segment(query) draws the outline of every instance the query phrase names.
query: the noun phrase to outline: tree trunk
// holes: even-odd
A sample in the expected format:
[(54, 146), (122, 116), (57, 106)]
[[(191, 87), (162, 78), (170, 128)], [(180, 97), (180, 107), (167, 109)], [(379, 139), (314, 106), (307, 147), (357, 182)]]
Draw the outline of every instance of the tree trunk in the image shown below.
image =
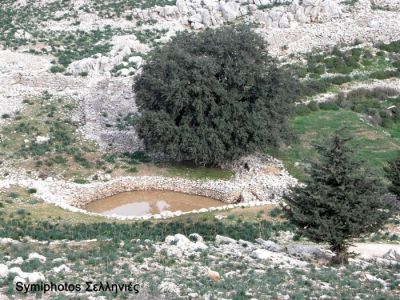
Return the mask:
[(336, 265), (337, 264), (347, 264), (349, 256), (347, 251), (347, 247), (343, 245), (334, 245), (336, 246), (332, 246), (331, 249), (335, 254), (336, 255), (332, 258), (331, 263), (332, 264)]

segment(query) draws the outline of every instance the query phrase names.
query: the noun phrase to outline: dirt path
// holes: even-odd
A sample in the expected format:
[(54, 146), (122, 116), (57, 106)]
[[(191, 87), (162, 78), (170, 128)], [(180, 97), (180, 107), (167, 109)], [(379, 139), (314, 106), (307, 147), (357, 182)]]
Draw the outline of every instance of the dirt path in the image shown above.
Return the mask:
[(389, 244), (369, 243), (357, 243), (352, 247), (350, 247), (350, 251), (358, 254), (363, 258), (381, 257), (385, 254), (390, 250), (392, 249), (399, 253), (400, 253), (400, 244)]

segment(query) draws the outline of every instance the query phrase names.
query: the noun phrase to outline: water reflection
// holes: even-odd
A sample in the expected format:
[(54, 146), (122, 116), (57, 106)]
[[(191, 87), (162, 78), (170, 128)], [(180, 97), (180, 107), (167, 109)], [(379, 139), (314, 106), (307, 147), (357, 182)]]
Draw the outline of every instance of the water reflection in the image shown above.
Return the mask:
[(122, 193), (95, 201), (86, 206), (86, 210), (99, 213), (106, 215), (131, 216), (141, 216), (149, 214), (157, 214), (165, 210), (172, 211), (189, 211), (202, 208), (221, 206), (224, 204), (223, 202), (210, 198), (182, 193), (167, 191), (135, 191)]

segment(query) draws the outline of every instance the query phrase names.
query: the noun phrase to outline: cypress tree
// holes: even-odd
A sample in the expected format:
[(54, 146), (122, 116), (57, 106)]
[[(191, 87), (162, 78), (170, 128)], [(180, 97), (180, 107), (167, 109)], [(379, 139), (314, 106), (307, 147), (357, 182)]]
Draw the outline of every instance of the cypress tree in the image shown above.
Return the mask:
[(350, 239), (358, 237), (363, 234), (375, 232), (383, 227), (391, 213), (389, 205), (383, 200), (384, 190), (383, 186), (370, 172), (363, 163), (354, 159), (354, 151), (347, 143), (352, 139), (344, 136), (344, 130), (340, 129), (322, 145), (317, 145), (316, 149), (319, 154), (320, 159), (312, 163), (309, 176), (305, 181), (305, 185), (294, 187), (289, 194), (284, 197), (287, 203), (285, 210), (286, 217), (297, 226), (300, 234), (317, 243), (322, 242), (329, 243), (331, 249), (336, 255), (333, 261), (342, 263), (347, 261), (348, 255), (347, 251), (350, 244)]
[(396, 196), (399, 201), (400, 197), (400, 156), (398, 156), (398, 157), (391, 161), (389, 161), (388, 165), (385, 169), (386, 173), (386, 177), (390, 180), (391, 184), (389, 187), (389, 191), (396, 195)]

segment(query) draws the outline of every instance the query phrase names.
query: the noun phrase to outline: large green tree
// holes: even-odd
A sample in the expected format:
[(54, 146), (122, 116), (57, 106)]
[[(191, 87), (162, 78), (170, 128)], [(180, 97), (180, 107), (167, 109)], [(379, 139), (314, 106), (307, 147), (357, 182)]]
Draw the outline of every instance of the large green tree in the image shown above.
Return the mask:
[(400, 155), (396, 158), (388, 162), (388, 166), (385, 169), (386, 173), (386, 177), (390, 180), (391, 184), (389, 187), (389, 191), (396, 195), (397, 199), (400, 200)]
[(290, 137), (288, 122), (296, 96), (297, 82), (288, 72), (278, 67), (277, 62), (268, 53), (265, 41), (248, 27), (240, 26), (206, 30), (200, 33), (181, 32), (169, 42), (151, 52), (141, 74), (134, 85), (140, 115), (137, 125), (139, 136), (143, 139), (148, 150), (165, 154), (173, 160), (192, 160), (198, 164), (211, 165), (218, 165), (252, 152), (279, 145)]
[(325, 242), (330, 244), (332, 251), (336, 253), (335, 262), (345, 262), (347, 258), (347, 250), (352, 238), (381, 229), (391, 214), (388, 204), (382, 199), (385, 191), (382, 185), (360, 161), (354, 159), (354, 152), (348, 143), (350, 138), (346, 137), (342, 129), (336, 132), (333, 137), (325, 141), (323, 145), (316, 146), (321, 158), (312, 164), (309, 176), (304, 185), (295, 187), (285, 198), (288, 205), (285, 210), (286, 215), (291, 222), (297, 225), (299, 233), (316, 242)]

